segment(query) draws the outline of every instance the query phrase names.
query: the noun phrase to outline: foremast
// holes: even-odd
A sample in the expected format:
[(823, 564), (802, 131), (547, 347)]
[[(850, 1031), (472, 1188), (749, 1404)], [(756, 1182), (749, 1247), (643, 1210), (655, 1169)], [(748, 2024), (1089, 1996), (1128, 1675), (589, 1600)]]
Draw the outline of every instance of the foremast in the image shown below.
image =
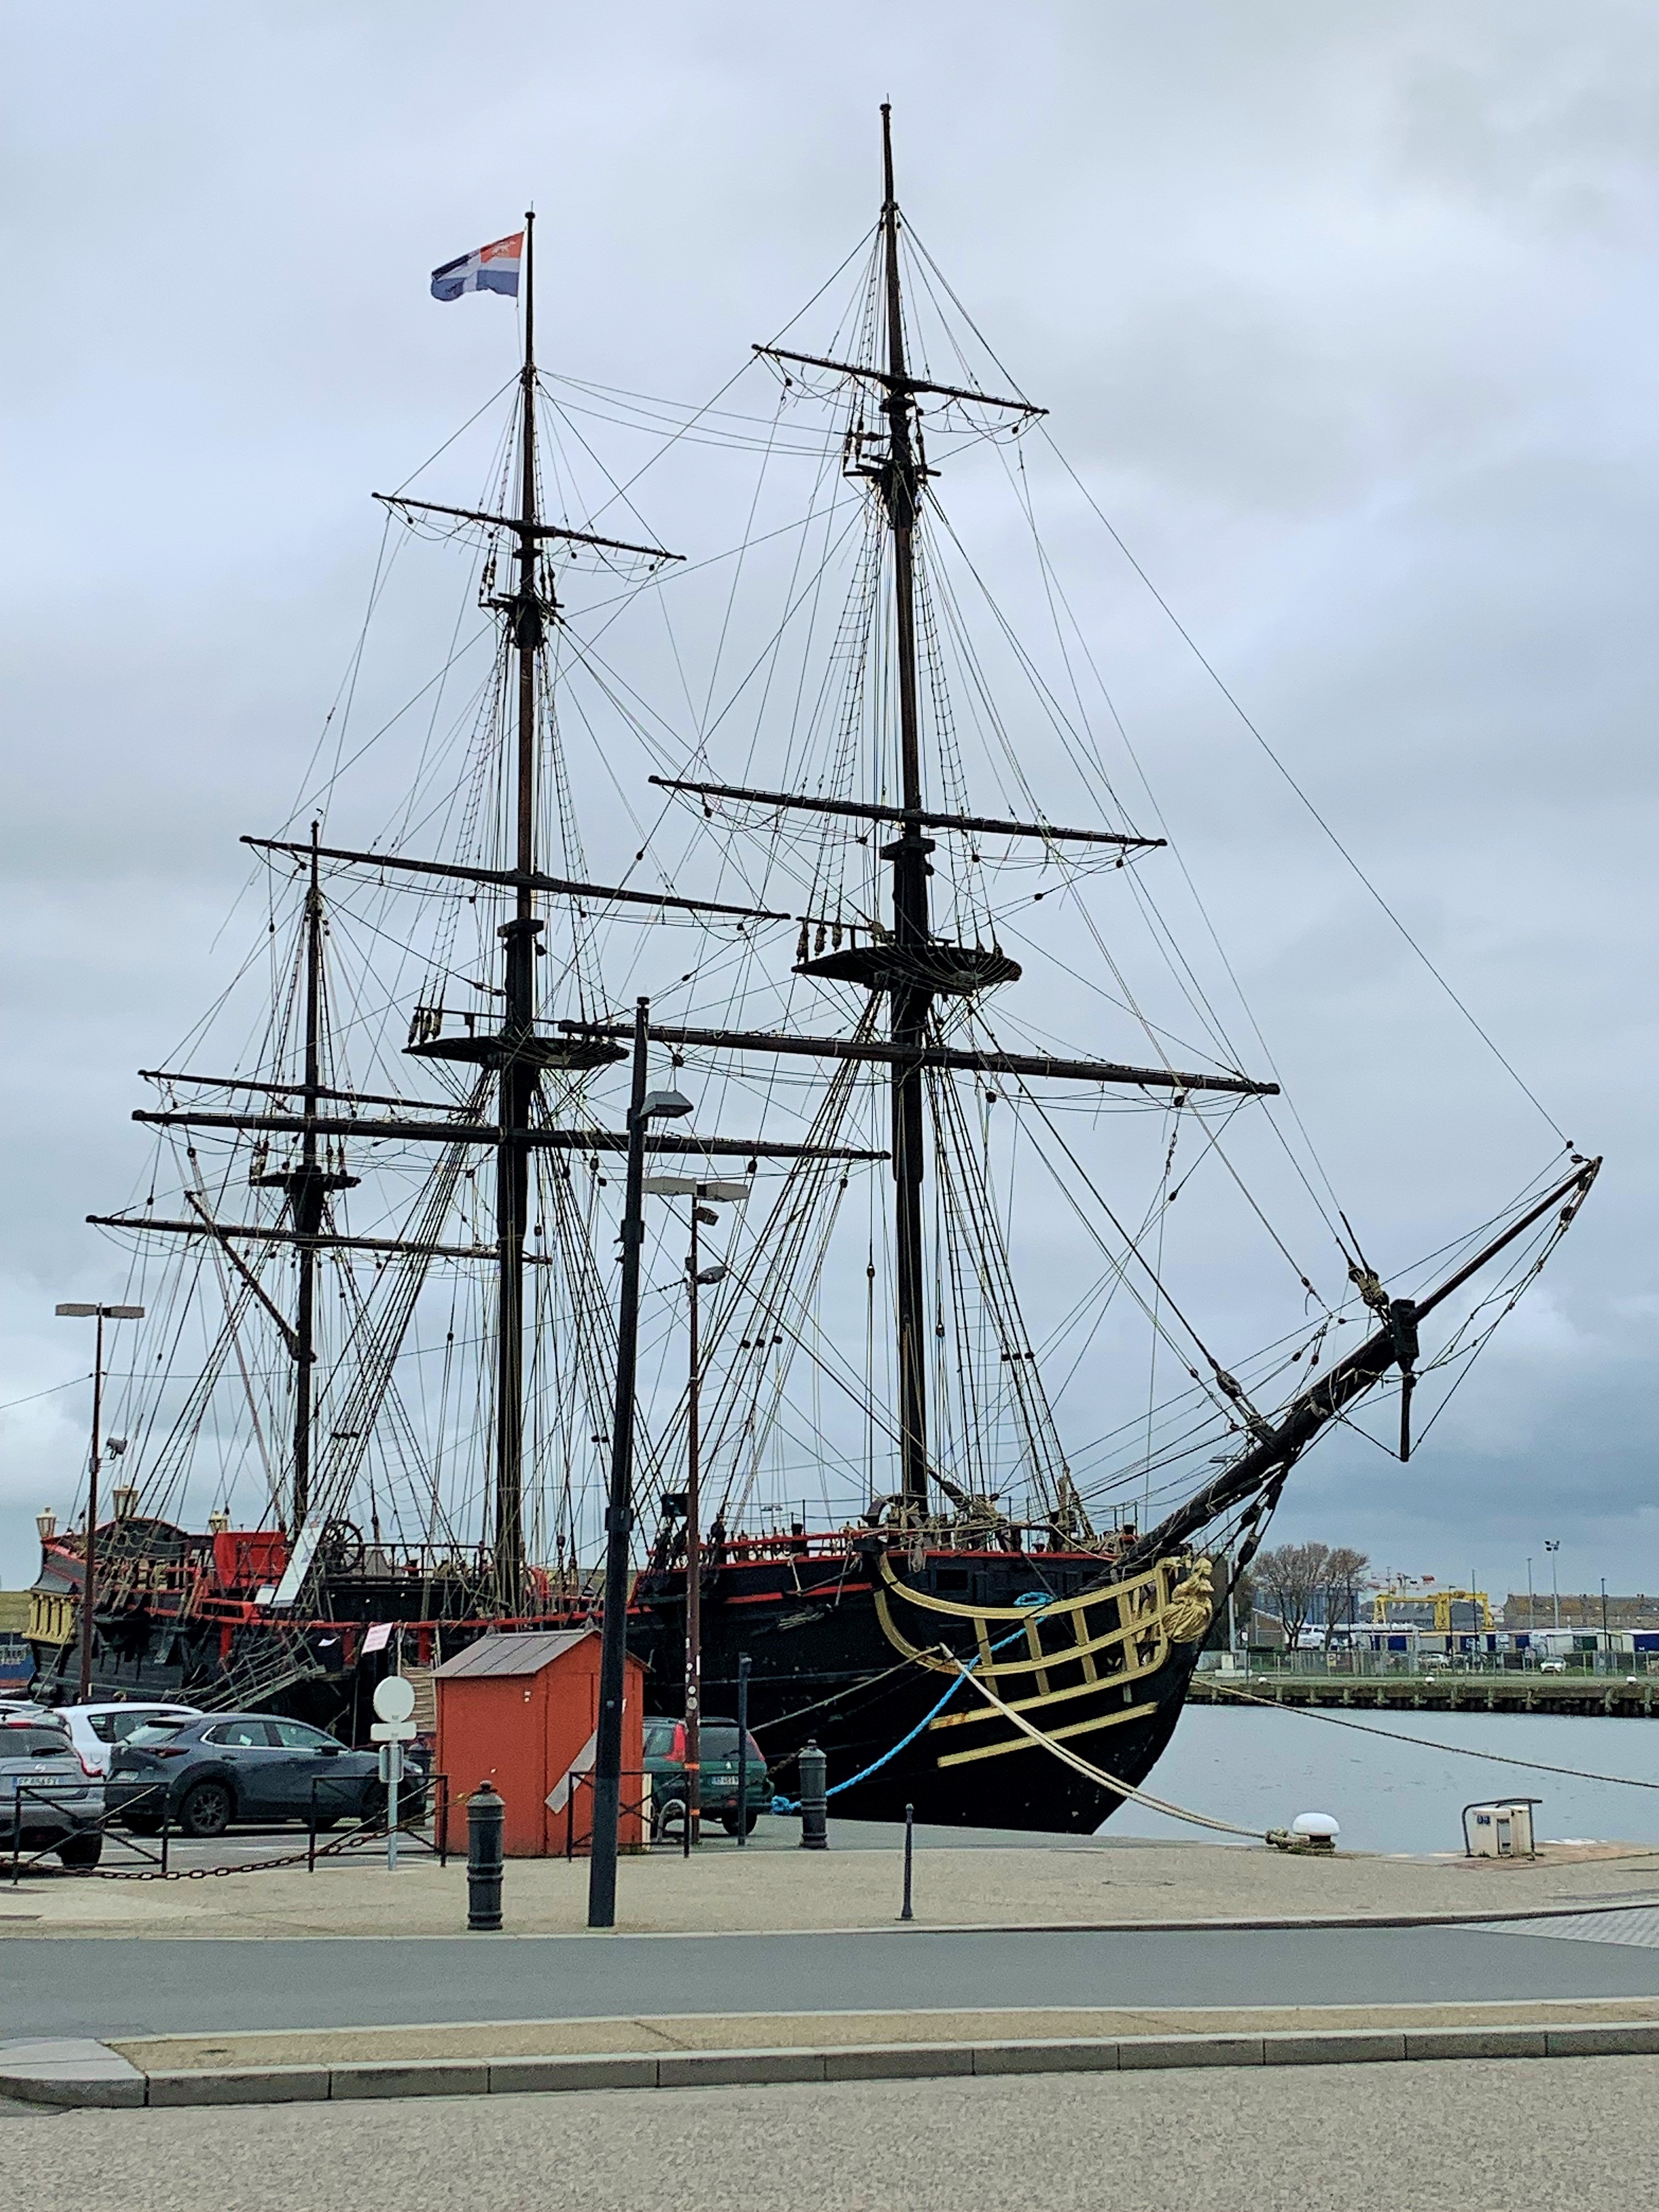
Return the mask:
[[(888, 457), (877, 478), (891, 536), (902, 805), (914, 813), (922, 807), (915, 598), (915, 527), (920, 508), (922, 478), (913, 433), (915, 404), (906, 365), (890, 105), (882, 103), (884, 183), (883, 223), (889, 381), (882, 405), (890, 426)], [(892, 1079), (896, 1290), (902, 1498), (906, 1520), (925, 1517), (928, 1507), (922, 1192), (925, 1168), (925, 1075), (916, 1060), (895, 1058)], [(891, 864), (895, 940), (901, 955), (921, 952), (931, 942), (928, 855), (936, 848), (917, 823), (908, 823), (882, 854)], [(924, 1046), (933, 994), (921, 983), (900, 981), (890, 993), (890, 1036), (901, 1053)]]
[(524, 1587), (523, 1516), (525, 1267), (529, 1171), (528, 1133), (540, 1083), (534, 1048), (536, 939), (543, 927), (534, 910), (536, 767), (538, 657), (544, 635), (544, 609), (539, 590), (535, 403), (533, 212), (526, 210), (525, 240), (525, 352), (521, 376), (521, 488), (517, 536), (517, 589), (507, 608), (517, 655), (516, 866), (519, 875), (514, 917), (499, 930), (504, 944), (504, 1018), (501, 1039), (496, 1186), (499, 1289), (493, 1567), (495, 1599), (505, 1618), (522, 1614)]

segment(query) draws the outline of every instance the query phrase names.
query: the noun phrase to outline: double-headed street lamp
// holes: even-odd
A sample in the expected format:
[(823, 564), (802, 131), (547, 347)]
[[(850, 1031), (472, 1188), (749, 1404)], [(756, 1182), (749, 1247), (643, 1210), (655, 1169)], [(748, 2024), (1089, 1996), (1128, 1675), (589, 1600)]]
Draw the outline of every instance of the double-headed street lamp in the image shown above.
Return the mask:
[(1561, 1547), (1560, 1540), (1545, 1540), (1544, 1547), (1546, 1553), (1550, 1556), (1552, 1567), (1553, 1627), (1559, 1631), (1560, 1625), (1559, 1587), (1559, 1553)]
[(699, 1227), (717, 1225), (716, 1204), (746, 1200), (747, 1182), (655, 1175), (644, 1180), (643, 1189), (649, 1195), (691, 1198), (690, 1247), (686, 1263), (690, 1305), (687, 1419), (687, 1488), (684, 1495), (686, 1599), (684, 1710), (686, 1836), (689, 1849), (700, 1840), (701, 1794), (701, 1666), (700, 1354), (699, 1291), (720, 1281), (728, 1272), (724, 1265), (701, 1267)]
[(636, 1002), (622, 1242), (623, 1279), (620, 1300), (611, 1468), (606, 1516), (606, 1554), (598, 1729), (595, 1747), (588, 1925), (597, 1929), (614, 1926), (620, 1802), (629, 1565), (632, 1519), (632, 1484), (645, 1141), (652, 1120), (683, 1117), (691, 1111), (690, 1102), (673, 1088), (647, 1090), (648, 1000), (641, 996)]
[(96, 1318), (89, 1480), (85, 1527), (80, 1628), (79, 1703), (91, 1702), (93, 1685), (93, 1640), (95, 1595), (98, 1482), (101, 1460), (101, 1395), (105, 1321), (143, 1318), (145, 1310), (142, 1305), (59, 1303), (55, 1309), (58, 1317)]

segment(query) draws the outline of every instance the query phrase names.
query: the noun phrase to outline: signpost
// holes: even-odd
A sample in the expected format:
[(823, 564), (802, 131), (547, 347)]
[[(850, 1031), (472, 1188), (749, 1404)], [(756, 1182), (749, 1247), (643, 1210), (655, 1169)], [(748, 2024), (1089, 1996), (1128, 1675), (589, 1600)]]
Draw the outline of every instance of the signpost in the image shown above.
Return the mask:
[(370, 1729), (371, 1741), (380, 1744), (380, 1777), (387, 1790), (387, 1870), (396, 1872), (397, 1860), (398, 1785), (402, 1777), (404, 1744), (414, 1739), (417, 1732), (412, 1718), (416, 1701), (413, 1686), (399, 1674), (386, 1677), (375, 1688), (373, 1702), (378, 1718)]

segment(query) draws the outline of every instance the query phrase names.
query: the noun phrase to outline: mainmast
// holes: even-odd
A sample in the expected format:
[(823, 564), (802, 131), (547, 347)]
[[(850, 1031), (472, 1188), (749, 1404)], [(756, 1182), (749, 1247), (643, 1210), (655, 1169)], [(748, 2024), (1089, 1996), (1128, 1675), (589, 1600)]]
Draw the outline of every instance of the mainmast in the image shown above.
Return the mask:
[[(890, 128), (890, 105), (883, 103), (884, 225), (888, 368), (883, 409), (889, 422), (889, 452), (878, 479), (893, 541), (893, 576), (903, 809), (913, 814), (922, 809), (915, 609), (914, 529), (920, 506), (921, 477), (912, 434), (915, 402), (906, 365)], [(928, 1504), (921, 1187), (924, 1173), (924, 1075), (918, 1061), (894, 1060), (892, 1098), (896, 1316), (902, 1490), (906, 1519), (921, 1518)], [(894, 935), (901, 957), (922, 951), (931, 941), (927, 858), (936, 848), (913, 821), (881, 853), (892, 865)], [(924, 1044), (933, 993), (923, 984), (896, 978), (890, 994), (890, 1038), (896, 1047), (919, 1050)]]
[(496, 1196), (499, 1292), (494, 1548), (495, 1599), (504, 1616), (517, 1617), (523, 1609), (524, 1285), (528, 1186), (527, 1134), (539, 1076), (533, 1045), (536, 940), (543, 925), (534, 914), (535, 893), (526, 880), (535, 872), (534, 826), (538, 653), (544, 635), (544, 611), (538, 589), (534, 336), (533, 213), (526, 212), (525, 239), (525, 353), (521, 377), (521, 488), (517, 537), (518, 580), (511, 611), (513, 640), (518, 654), (516, 868), (520, 874), (514, 919), (500, 928), (505, 946), (505, 1013), (501, 1040)]

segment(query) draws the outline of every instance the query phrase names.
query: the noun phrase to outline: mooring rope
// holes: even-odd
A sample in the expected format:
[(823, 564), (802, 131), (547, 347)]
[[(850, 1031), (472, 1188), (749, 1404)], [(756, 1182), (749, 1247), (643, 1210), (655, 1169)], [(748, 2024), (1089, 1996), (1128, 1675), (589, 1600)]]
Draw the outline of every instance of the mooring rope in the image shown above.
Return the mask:
[(1307, 1705), (1289, 1705), (1243, 1691), (1211, 1678), (1212, 1690), (1271, 1711), (1291, 1712), (1332, 1724), (1455, 1755), (1474, 1758), (1531, 1771), (1625, 1786), (1659, 1790), (1659, 1782), (1601, 1773), (1443, 1743), (1368, 1723), (1359, 1723)]
[(1115, 1793), (1169, 1817), (1218, 1832), (1263, 1840), (1263, 1832), (1194, 1812), (1143, 1791), (1099, 1768), (1067, 1747), (1047, 1736), (1006, 1702), (951, 1655), (959, 1676), (1023, 1733), (1081, 1774)]

